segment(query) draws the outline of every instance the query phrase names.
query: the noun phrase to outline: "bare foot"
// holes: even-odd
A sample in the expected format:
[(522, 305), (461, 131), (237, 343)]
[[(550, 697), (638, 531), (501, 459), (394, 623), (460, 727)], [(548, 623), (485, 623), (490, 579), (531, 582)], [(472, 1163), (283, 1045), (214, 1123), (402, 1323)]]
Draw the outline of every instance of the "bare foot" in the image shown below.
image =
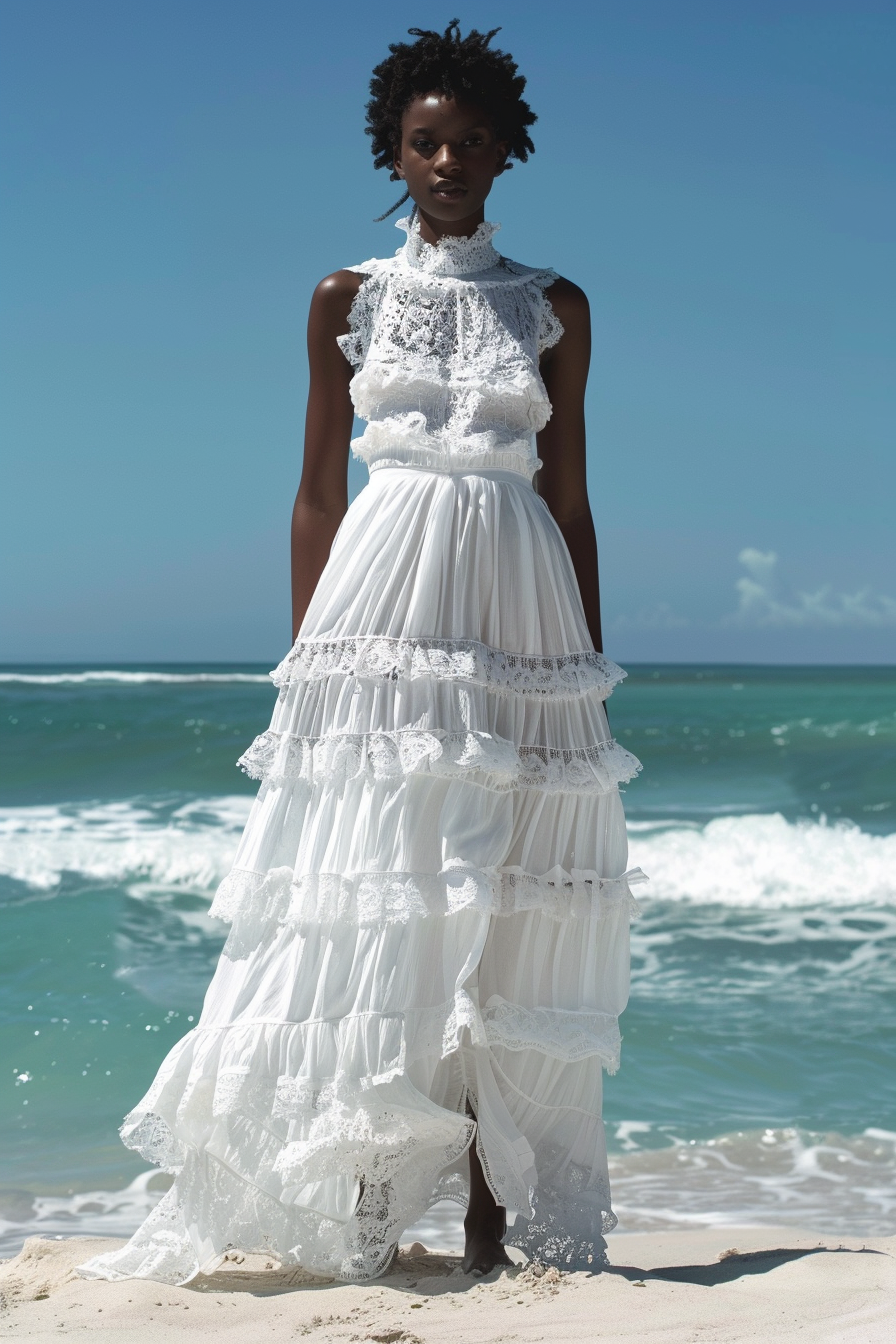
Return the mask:
[(472, 1225), (465, 1219), (465, 1249), (462, 1265), (463, 1273), (481, 1276), (490, 1273), (496, 1266), (513, 1264), (500, 1240), (504, 1226), (504, 1210), (496, 1205), (496, 1210), (502, 1215), (499, 1227), (489, 1227), (480, 1223)]

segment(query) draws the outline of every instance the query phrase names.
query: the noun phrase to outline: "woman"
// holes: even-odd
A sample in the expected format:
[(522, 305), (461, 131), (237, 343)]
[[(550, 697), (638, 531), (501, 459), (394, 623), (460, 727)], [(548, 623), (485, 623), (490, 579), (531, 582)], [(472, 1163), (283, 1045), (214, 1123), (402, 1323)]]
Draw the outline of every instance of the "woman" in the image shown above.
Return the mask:
[[(440, 1197), (467, 1203), (464, 1271), (483, 1273), (508, 1260), (503, 1242), (566, 1267), (605, 1261), (604, 1233), (612, 1224), (601, 1118), (601, 1066), (618, 1062), (618, 1015), (627, 1000), (629, 893), (624, 822), (617, 787), (639, 764), (611, 739), (602, 702), (623, 672), (602, 656), (595, 536), (586, 494), (583, 402), (590, 345), (587, 298), (573, 283), (500, 256), (483, 208), (496, 178), (531, 151), (531, 113), (515, 63), (475, 30), (463, 38), (455, 21), (443, 34), (416, 30), (375, 70), (367, 119), (376, 165), (389, 167), (414, 203), (399, 253), (331, 274), (314, 291), (309, 322), (310, 389), (303, 472), (293, 517), (294, 647), (273, 675), (280, 691), (271, 727), (242, 757), (243, 769), (263, 781), (231, 871), (211, 909), (233, 925), (197, 1026), (167, 1056), (149, 1093), (123, 1124), (124, 1142), (177, 1174), (175, 1184), (125, 1248), (84, 1265), (81, 1273), (180, 1282), (214, 1266), (228, 1249), (257, 1250), (349, 1281), (376, 1278), (390, 1266), (400, 1234)], [(346, 454), (354, 411), (368, 423), (353, 450), (370, 467), (370, 484), (347, 510)]]

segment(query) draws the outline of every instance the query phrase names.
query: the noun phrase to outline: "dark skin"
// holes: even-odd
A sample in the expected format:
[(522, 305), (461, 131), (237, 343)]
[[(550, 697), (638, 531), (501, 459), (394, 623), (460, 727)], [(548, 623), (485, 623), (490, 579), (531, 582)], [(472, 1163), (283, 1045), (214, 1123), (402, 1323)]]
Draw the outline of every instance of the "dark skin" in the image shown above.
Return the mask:
[[(306, 417), (303, 471), (292, 517), (293, 640), (297, 634), (347, 508), (347, 464), (353, 413), (348, 387), (353, 373), (335, 338), (348, 332), (348, 311), (364, 277), (354, 272), (338, 271), (322, 280), (312, 296), (308, 327), (310, 386)], [(556, 521), (570, 552), (594, 648), (602, 650), (597, 548), (587, 493), (584, 397), (592, 348), (588, 299), (579, 287), (562, 277), (550, 287), (550, 301), (565, 333), (542, 358), (540, 369), (552, 407), (551, 419), (537, 437), (538, 454), (544, 464), (535, 477), (535, 488)], [(422, 239), (435, 246), (446, 235), (470, 237), (484, 218), (484, 204), (497, 177), (512, 166), (507, 161), (508, 147), (479, 108), (435, 93), (415, 98), (404, 113), (401, 144), (395, 147), (394, 166), (418, 208)], [(505, 1224), (503, 1208), (495, 1202), (474, 1146), (470, 1152), (470, 1201), (465, 1223), (464, 1272), (486, 1273), (499, 1264), (511, 1263), (501, 1242)]]

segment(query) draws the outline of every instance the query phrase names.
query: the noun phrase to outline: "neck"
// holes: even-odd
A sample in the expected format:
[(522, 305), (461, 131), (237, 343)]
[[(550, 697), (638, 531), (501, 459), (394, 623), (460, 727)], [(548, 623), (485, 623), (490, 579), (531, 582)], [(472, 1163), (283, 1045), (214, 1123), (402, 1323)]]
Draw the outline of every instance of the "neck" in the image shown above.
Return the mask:
[(481, 212), (470, 218), (480, 220), (477, 226), (462, 233), (443, 233), (431, 242), (427, 240), (423, 227), (424, 222), (418, 214), (399, 220), (395, 226), (407, 233), (407, 240), (397, 255), (402, 258), (402, 264), (433, 276), (456, 277), (470, 276), (488, 271), (500, 264), (501, 259), (491, 240), (501, 225), (482, 220)]
[(484, 220), (484, 206), (480, 206), (473, 214), (461, 220), (455, 221), (447, 221), (438, 219), (421, 209), (418, 204), (417, 209), (421, 239), (431, 245), (436, 245), (444, 237), (472, 237), (478, 227)]

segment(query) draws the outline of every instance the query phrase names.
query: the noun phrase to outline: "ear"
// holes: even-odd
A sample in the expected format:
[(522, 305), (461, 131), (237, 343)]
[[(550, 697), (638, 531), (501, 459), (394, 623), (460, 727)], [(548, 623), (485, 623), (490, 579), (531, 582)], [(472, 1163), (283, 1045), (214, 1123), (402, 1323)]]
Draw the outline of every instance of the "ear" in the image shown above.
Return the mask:
[(510, 145), (510, 141), (498, 141), (496, 147), (498, 161), (495, 173), (496, 177), (513, 168), (513, 164), (509, 159)]
[(401, 155), (400, 146), (396, 146), (393, 153), (392, 170), (399, 180), (404, 180), (405, 177), (401, 161)]

